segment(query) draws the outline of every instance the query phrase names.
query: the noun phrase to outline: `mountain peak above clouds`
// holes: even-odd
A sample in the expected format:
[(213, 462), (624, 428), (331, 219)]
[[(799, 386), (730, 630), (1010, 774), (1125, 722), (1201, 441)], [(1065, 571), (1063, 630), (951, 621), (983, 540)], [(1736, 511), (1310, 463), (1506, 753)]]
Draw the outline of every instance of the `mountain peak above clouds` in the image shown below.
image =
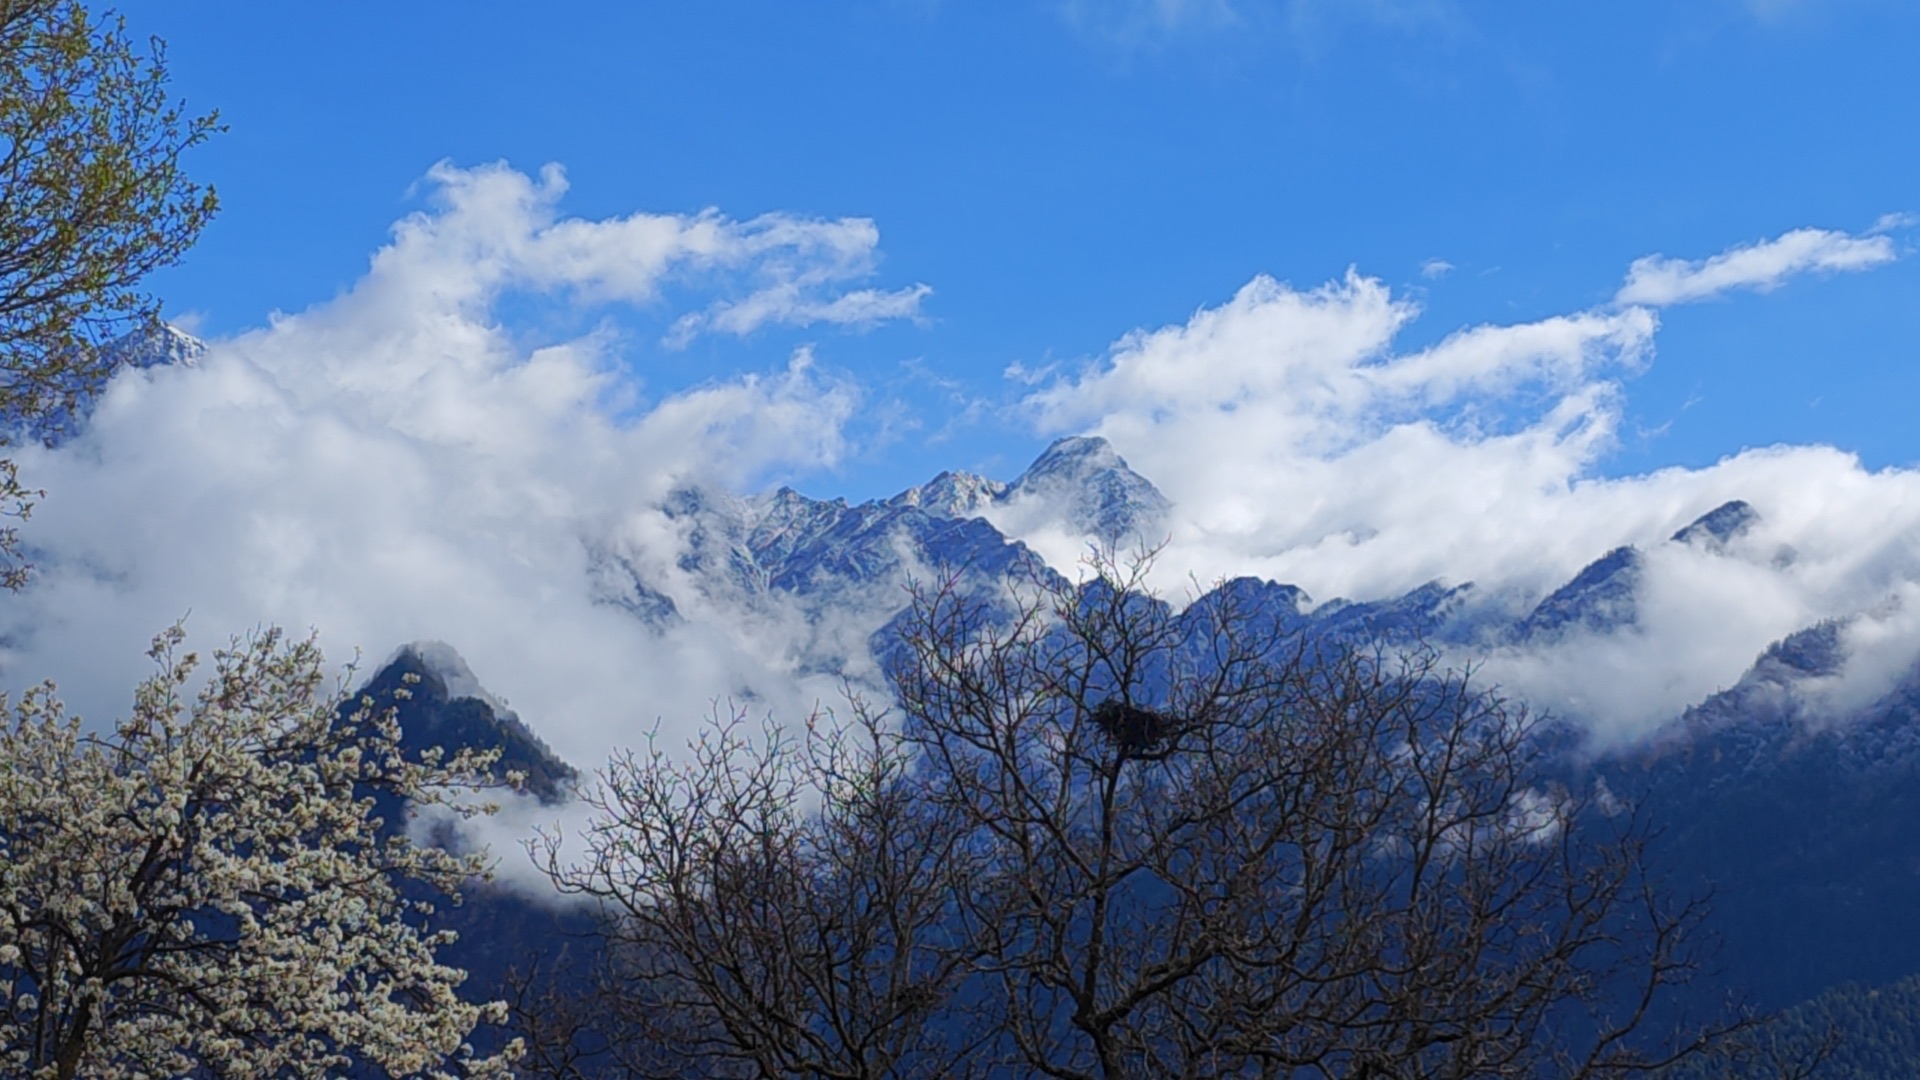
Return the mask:
[(150, 329), (132, 333), (107, 346), (116, 367), (125, 366), (145, 368), (175, 364), (190, 366), (196, 364), (206, 351), (205, 343), (193, 335), (171, 324), (162, 323)]
[(1023, 474), (1021, 479), (1063, 474), (1081, 475), (1114, 469), (1127, 470), (1126, 463), (1105, 438), (1100, 436), (1064, 436), (1053, 441), (1035, 460)]
[(1008, 487), (999, 502), (1029, 509), (1044, 507), (1051, 510), (1056, 524), (1115, 546), (1135, 538), (1152, 542), (1173, 506), (1152, 483), (1132, 470), (1106, 439), (1095, 436), (1074, 436), (1056, 440)]
[(938, 517), (989, 517), (1007, 533), (1017, 536), (1043, 529), (1056, 529), (1118, 547), (1134, 540), (1155, 541), (1172, 505), (1150, 481), (1133, 471), (1106, 439), (1096, 436), (1070, 436), (1053, 441), (1012, 483), (1001, 483), (967, 472), (943, 472), (926, 484), (911, 488), (886, 501), (888, 506), (912, 506)]
[(980, 516), (1007, 492), (1009, 485), (966, 472), (944, 471), (926, 484), (911, 488), (887, 500), (887, 505), (918, 507), (935, 516), (965, 518)]
[(1721, 551), (1728, 544), (1746, 533), (1760, 521), (1760, 514), (1747, 501), (1735, 499), (1727, 502), (1704, 514), (1673, 534), (1670, 539), (1674, 542), (1700, 547), (1713, 551)]
[(1605, 632), (1633, 623), (1637, 610), (1637, 590), (1644, 571), (1645, 557), (1635, 546), (1625, 545), (1612, 550), (1586, 566), (1574, 578), (1547, 596), (1515, 627), (1513, 637), (1524, 642), (1559, 637), (1578, 630)]
[[(112, 375), (130, 369), (196, 365), (207, 349), (204, 343), (192, 335), (170, 324), (162, 323), (132, 331), (102, 347), (99, 356), (101, 366)], [(50, 391), (65, 395), (65, 401), (20, 425), (18, 416), (0, 417), (0, 427), (22, 427), (31, 439), (49, 447), (59, 446), (80, 432), (91, 415), (106, 385), (88, 385), (69, 371), (56, 378)]]
[(395, 707), (401, 725), (403, 746), (415, 752), (436, 746), (449, 751), (498, 749), (502, 753), (495, 767), (498, 772), (516, 771), (526, 774), (526, 789), (547, 804), (567, 798), (579, 772), (556, 755), (505, 703), (485, 690), (458, 652), (442, 641), (417, 641), (397, 649), (355, 695), (373, 699), (376, 708)]

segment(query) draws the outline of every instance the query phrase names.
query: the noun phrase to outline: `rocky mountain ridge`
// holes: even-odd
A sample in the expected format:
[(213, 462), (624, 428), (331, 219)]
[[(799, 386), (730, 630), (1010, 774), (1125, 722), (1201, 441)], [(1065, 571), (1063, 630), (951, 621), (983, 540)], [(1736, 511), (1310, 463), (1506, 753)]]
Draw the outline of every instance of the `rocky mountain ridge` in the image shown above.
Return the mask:
[[(659, 550), (641, 551), (606, 538), (581, 537), (589, 553), (587, 589), (597, 602), (615, 607), (658, 629), (672, 626), (683, 605), (708, 596), (747, 606), (776, 600), (797, 609), (810, 624), (853, 612), (877, 633), (905, 601), (904, 581), (954, 571), (983, 586), (1055, 573), (1018, 537), (1046, 529), (1122, 550), (1164, 540), (1173, 506), (1149, 479), (1134, 471), (1104, 438), (1072, 435), (1050, 444), (1022, 473), (1008, 482), (952, 470), (888, 498), (858, 502), (810, 497), (789, 487), (747, 497), (690, 482), (671, 491), (655, 509), (679, 535), (668, 566)], [(1558, 644), (1632, 631), (1639, 619), (1650, 552), (1628, 544), (1600, 554), (1563, 584), (1535, 598), (1464, 582), (1432, 581), (1394, 597), (1316, 599), (1294, 584), (1229, 580), (1217, 587), (1250, 592), (1262, 614), (1298, 632), (1347, 642), (1430, 643), (1471, 655), (1474, 651)], [(1707, 718), (1754, 711), (1767, 701), (1796, 702), (1799, 689), (1838, 670), (1847, 616), (1832, 625), (1807, 627), (1766, 651), (1724, 699), (1740, 706), (1700, 701), (1671, 730), (1699, 728)], [(1679, 526), (1664, 543), (1712, 558), (1756, 558), (1755, 552), (1735, 550), (1763, 519), (1760, 507), (1733, 499)], [(206, 346), (175, 327), (162, 327), (109, 346), (115, 367), (138, 368), (198, 364)], [(84, 396), (49, 437), (68, 437), (83, 426), (96, 397)], [(854, 647), (843, 637), (815, 649), (819, 667), (844, 667), (849, 659), (826, 654)], [(1806, 658), (1814, 640), (1828, 641), (1826, 666), (1786, 663), (1787, 656)], [(1784, 549), (1770, 555), (1777, 565), (1795, 557)], [(457, 642), (442, 647), (457, 661)]]
[[(1920, 937), (1900, 931), (1907, 913), (1920, 905), (1920, 675), (1909, 669), (1883, 695), (1837, 716), (1818, 691), (1846, 667), (1849, 615), (1801, 628), (1762, 650), (1738, 680), (1680, 712), (1653, 738), (1570, 770), (1660, 808), (1678, 864), (1720, 887), (1729, 913), (1721, 930), (1769, 1004), (1786, 1004), (1842, 978), (1891, 978), (1920, 969)], [(888, 498), (856, 503), (810, 497), (790, 488), (746, 497), (693, 484), (674, 489), (656, 508), (679, 535), (674, 560), (586, 536), (592, 597), (666, 633), (695, 601), (787, 605), (808, 628), (856, 619), (855, 633), (803, 643), (801, 665), (829, 671), (872, 643), (905, 602), (904, 580), (944, 570), (983, 590), (1057, 573), (1018, 537), (1045, 528), (1113, 547), (1160, 540), (1174, 506), (1103, 439), (1078, 435), (1057, 441), (1011, 482), (951, 471)], [(1194, 603), (1233, 601), (1296, 634), (1355, 644), (1433, 644), (1471, 656), (1477, 650), (1582, 647), (1635, 629), (1642, 618), (1650, 559), (1681, 550), (1709, 559), (1792, 560), (1792, 551), (1749, 551), (1765, 506), (1734, 499), (1681, 524), (1665, 540), (1605, 550), (1560, 586), (1530, 598), (1458, 582), (1433, 581), (1392, 597), (1317, 602), (1298, 586), (1249, 577), (1223, 581)], [(544, 801), (564, 801), (585, 762), (563, 762), (536, 736), (542, 717), (514, 717), (458, 659), (457, 642), (404, 645), (365, 690), (384, 703), (409, 675), (420, 680), (400, 709), (410, 742), (505, 747), (505, 766), (528, 773), (530, 790)], [(198, 344), (171, 332), (127, 364), (194, 363)], [(90, 400), (78, 402), (54, 438), (84, 424)]]

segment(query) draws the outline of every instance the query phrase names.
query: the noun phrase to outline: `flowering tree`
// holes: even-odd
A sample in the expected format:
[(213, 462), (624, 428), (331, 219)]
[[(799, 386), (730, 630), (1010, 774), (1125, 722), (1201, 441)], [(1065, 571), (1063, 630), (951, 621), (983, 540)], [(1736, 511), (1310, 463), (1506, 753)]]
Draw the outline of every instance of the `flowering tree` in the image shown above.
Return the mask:
[(0, 707), (0, 1074), (64, 1080), (69, 1077), (330, 1075), (376, 1068), (394, 1076), (505, 1075), (505, 1060), (475, 1056), (464, 1042), (477, 1023), (501, 1010), (457, 997), (464, 974), (434, 960), (451, 935), (426, 929), (433, 894), (458, 899), (457, 886), (485, 869), (480, 859), (414, 845), (374, 816), (376, 790), (443, 805), (483, 779), (485, 756), (404, 758), (393, 715), (342, 709), (313, 640), (290, 642), (277, 630), (261, 632), (217, 652), (203, 690), (189, 693), (197, 662), (177, 627), (155, 638), (152, 654), (159, 671), (139, 687), (131, 715), (106, 736), (90, 734), (45, 684)]
[[(102, 346), (124, 334), (157, 326), (160, 303), (140, 287), (150, 273), (177, 262), (218, 208), (212, 190), (192, 183), (182, 171), (181, 155), (220, 129), (215, 115), (194, 116), (168, 95), (168, 71), (161, 42), (139, 43), (111, 13), (94, 15), (81, 0), (0, 0), (0, 417), (45, 438), (69, 421), (75, 399), (97, 392), (112, 372), (114, 356)], [(36, 495), (17, 476), (12, 458), (0, 458), (0, 517), (24, 517)], [(27, 573), (14, 526), (0, 527), (0, 586), (19, 588)], [(0, 452), (18, 436), (0, 431)]]

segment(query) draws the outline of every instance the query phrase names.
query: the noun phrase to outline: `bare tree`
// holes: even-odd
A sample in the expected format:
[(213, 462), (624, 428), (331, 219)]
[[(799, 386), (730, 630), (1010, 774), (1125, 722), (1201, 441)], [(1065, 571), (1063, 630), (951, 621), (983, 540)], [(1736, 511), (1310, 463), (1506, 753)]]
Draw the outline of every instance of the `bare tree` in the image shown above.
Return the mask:
[(1702, 1027), (1675, 1023), (1670, 992), (1694, 974), (1701, 904), (1666, 897), (1644, 867), (1648, 832), (1640, 818), (1587, 814), (1573, 793), (1543, 780), (1536, 720), (1424, 653), (1395, 657), (1301, 641), (1223, 588), (1178, 613), (1145, 589), (1146, 566), (1105, 560), (1079, 585), (1046, 578), (1006, 596), (987, 596), (958, 576), (916, 590), (885, 657), (897, 696), (897, 716), (857, 707), (860, 749), (834, 735), (827, 754), (794, 754), (771, 728), (750, 745), (734, 715), (680, 767), (659, 755), (613, 763), (585, 874), (549, 855), (555, 879), (607, 903), (616, 955), (601, 1000), (649, 1046), (706, 1074), (751, 1076), (1350, 1077), (1600, 1077), (1639, 1074), (1688, 1056), (1742, 1021), (1737, 1016)]
[(590, 799), (603, 816), (587, 837), (586, 858), (576, 863), (554, 836), (538, 854), (560, 888), (598, 900), (608, 915), (605, 952), (588, 1023), (577, 1004), (547, 995), (523, 1002), (520, 1016), (536, 1022), (530, 1063), (557, 1075), (882, 1078), (949, 1075), (944, 1062), (967, 1055), (963, 1034), (939, 1022), (972, 953), (953, 937), (955, 898), (973, 872), (956, 824), (920, 797), (905, 746), (883, 717), (856, 700), (846, 725), (818, 716), (797, 739), (770, 724), (753, 733), (742, 711), (725, 716), (678, 763), (658, 748), (616, 756)]
[(1822, 1068), (1840, 1051), (1846, 1040), (1840, 1028), (1831, 1025), (1812, 1031), (1778, 1031), (1779, 1015), (1759, 1023), (1668, 1075), (1663, 1075), (1662, 1080), (1813, 1080), (1822, 1075), (1846, 1075), (1850, 1072), (1823, 1073)]
[(1338, 1077), (1601, 1076), (1637, 1071), (1691, 1051), (1702, 1031), (1665, 1043), (1638, 1038), (1667, 990), (1692, 974), (1699, 904), (1666, 901), (1644, 871), (1645, 828), (1594, 820), (1565, 789), (1541, 786), (1535, 720), (1424, 653), (1395, 658), (1296, 640), (1222, 589), (1180, 614), (1145, 590), (1145, 565), (1103, 562), (1082, 587), (1057, 584), (1031, 593), (1002, 620), (983, 616), (979, 601), (951, 584), (916, 594), (894, 669), (908, 736), (926, 758), (926, 797), (963, 822), (989, 877), (958, 897), (979, 972), (996, 994), (1002, 1053), (1027, 1071), (1057, 1077), (1298, 1075)]

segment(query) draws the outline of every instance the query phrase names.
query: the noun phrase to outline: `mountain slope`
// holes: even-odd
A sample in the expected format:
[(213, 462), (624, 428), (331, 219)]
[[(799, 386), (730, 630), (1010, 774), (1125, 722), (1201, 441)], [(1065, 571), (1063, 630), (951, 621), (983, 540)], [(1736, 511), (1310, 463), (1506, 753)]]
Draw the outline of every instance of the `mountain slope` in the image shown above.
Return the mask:
[[(1849, 629), (1865, 610), (1806, 626), (1765, 648), (1732, 686), (1694, 703), (1653, 739), (1593, 761), (1572, 745), (1566, 770), (1638, 798), (1667, 833), (1662, 849), (1674, 880), (1718, 889), (1728, 974), (1774, 1005), (1803, 999), (1836, 980), (1886, 981), (1920, 969), (1920, 937), (1908, 925), (1920, 902), (1920, 677), (1911, 671), (1868, 704), (1839, 706), (1820, 689), (1845, 673)], [(779, 608), (781, 631), (796, 634), (783, 674), (855, 669), (906, 603), (905, 581), (954, 570), (965, 588), (998, 597), (1009, 583), (1058, 578), (1018, 536), (1062, 533), (1120, 547), (1162, 536), (1173, 505), (1100, 438), (1058, 440), (1011, 482), (948, 471), (890, 498), (859, 503), (810, 497), (790, 488), (746, 497), (690, 483), (646, 508), (671, 527), (670, 541), (645, 548), (610, 534), (580, 536), (589, 569), (581, 585), (595, 600), (665, 634), (686, 619)], [(1494, 651), (1557, 650), (1557, 658), (1576, 665), (1607, 641), (1631, 640), (1649, 618), (1648, 577), (1659, 566), (1714, 572), (1793, 559), (1792, 551), (1756, 551), (1762, 509), (1734, 499), (1665, 535), (1669, 523), (1633, 543), (1591, 552), (1592, 561), (1558, 587), (1521, 595), (1466, 582), (1433, 581), (1398, 595), (1315, 601), (1295, 585), (1237, 577), (1196, 599), (1195, 611), (1229, 602), (1294, 634), (1358, 647), (1438, 644), (1463, 661)], [(410, 745), (503, 746), (505, 767), (526, 771), (533, 793), (548, 803), (565, 800), (577, 775), (532, 733), (546, 717), (524, 723), (487, 695), (448, 647), (418, 643), (402, 648), (366, 687), (379, 703), (399, 702)], [(200, 350), (188, 337), (170, 334), (128, 346), (131, 367), (192, 363)], [(66, 437), (83, 426), (94, 401), (88, 397), (46, 437)], [(515, 916), (502, 916), (489, 944), (511, 945)], [(410, 675), (419, 680), (405, 702), (396, 694)], [(1611, 677), (1634, 679), (1637, 671), (1602, 668)]]

